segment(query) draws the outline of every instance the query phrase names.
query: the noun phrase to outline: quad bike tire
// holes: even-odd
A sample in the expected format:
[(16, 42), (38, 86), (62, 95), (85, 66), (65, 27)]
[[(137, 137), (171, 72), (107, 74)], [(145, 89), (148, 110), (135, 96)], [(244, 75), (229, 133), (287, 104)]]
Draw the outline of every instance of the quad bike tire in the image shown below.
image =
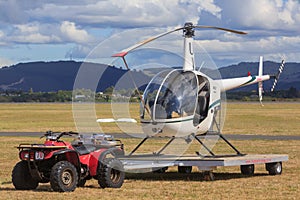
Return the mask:
[(106, 158), (101, 162), (99, 164), (99, 168), (98, 183), (101, 188), (120, 188), (123, 184), (125, 176), (123, 165), (120, 160), (119, 160), (115, 158)]
[(12, 174), (12, 182), (16, 190), (31, 190), (36, 189), (38, 185), (38, 181), (34, 179), (31, 175), (29, 170), (28, 163), (25, 161), (21, 161), (17, 163), (13, 169)]
[(52, 167), (50, 177), (50, 183), (52, 190), (58, 192), (71, 192), (75, 190), (78, 183), (78, 174), (76, 169), (74, 165), (67, 161), (62, 161), (58, 162)]

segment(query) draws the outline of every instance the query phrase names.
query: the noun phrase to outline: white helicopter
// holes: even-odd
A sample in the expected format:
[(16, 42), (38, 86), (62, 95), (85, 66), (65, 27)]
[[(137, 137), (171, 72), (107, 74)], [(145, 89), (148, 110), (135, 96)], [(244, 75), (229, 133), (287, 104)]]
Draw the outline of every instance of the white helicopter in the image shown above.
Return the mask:
[(158, 35), (145, 40), (119, 52), (112, 56), (122, 58), (128, 70), (129, 68), (126, 62), (125, 57), (128, 53), (150, 42), (174, 32), (183, 30), (184, 46), (184, 63), (181, 69), (173, 69), (162, 71), (155, 75), (149, 83), (145, 90), (141, 100), (141, 106), (140, 121), (145, 134), (149, 137), (185, 137), (191, 135), (199, 135), (207, 133), (212, 127), (215, 121), (214, 120), (221, 106), (221, 93), (236, 88), (258, 83), (259, 100), (262, 102), (262, 95), (263, 91), (262, 82), (274, 78), (275, 80), (271, 91), (273, 91), (277, 83), (278, 79), (284, 68), (284, 59), (282, 62), (276, 75), (263, 75), (263, 58), (260, 57), (258, 76), (250, 76), (236, 78), (222, 79), (214, 80), (207, 75), (197, 70), (194, 56), (193, 45), (193, 38), (195, 29), (215, 29), (240, 34), (248, 34), (244, 32), (212, 26), (206, 26), (194, 25), (191, 23), (186, 23), (184, 26)]

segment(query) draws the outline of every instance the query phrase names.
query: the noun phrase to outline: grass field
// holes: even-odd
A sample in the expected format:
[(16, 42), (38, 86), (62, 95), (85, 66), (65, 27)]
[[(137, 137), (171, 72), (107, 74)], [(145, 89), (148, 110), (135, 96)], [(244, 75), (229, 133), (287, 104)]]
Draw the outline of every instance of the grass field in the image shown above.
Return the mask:
[[(300, 103), (265, 103), (265, 106), (261, 107), (259, 103), (227, 103), (225, 126), (222, 133), (243, 134), (253, 134), (276, 135), (300, 135)], [(17, 131), (24, 132), (44, 132), (48, 130), (59, 131), (63, 131), (76, 130), (72, 112), (72, 104), (0, 104), (0, 132), (13, 132)], [(107, 118), (112, 117), (110, 106), (110, 104), (96, 104), (95, 107), (96, 113), (98, 118)], [(100, 125), (104, 132), (121, 132), (119, 128), (113, 124), (107, 123)], [(131, 104), (130, 108), (131, 118), (139, 119), (139, 104)], [(121, 110), (123, 105), (120, 105)]]
[[(289, 161), (283, 163), (283, 174), (279, 176), (269, 176), (262, 165), (256, 165), (255, 176), (250, 177), (241, 175), (238, 167), (218, 168), (215, 172), (216, 181), (210, 182), (204, 180), (197, 168), (193, 168), (193, 173), (188, 175), (178, 174), (176, 168), (170, 168), (166, 174), (128, 174), (121, 189), (99, 189), (96, 180), (88, 181), (85, 188), (78, 188), (72, 193), (59, 193), (51, 192), (49, 184), (42, 184), (34, 191), (15, 191), (11, 182), (11, 171), (18, 159), (18, 152), (15, 146), (22, 142), (42, 142), (38, 137), (27, 137), (0, 137), (1, 141), (0, 149), (1, 153), (0, 162), (0, 199), (97, 199), (216, 199), (300, 199), (300, 141), (275, 141), (267, 140), (231, 141), (241, 152), (257, 154), (274, 153), (289, 154)], [(300, 104), (266, 104), (263, 108), (256, 104), (237, 104), (228, 104), (227, 111), (226, 124), (224, 128), (224, 133), (239, 133), (277, 135), (299, 135)], [(38, 132), (43, 132), (50, 129), (59, 131), (75, 129), (72, 117), (71, 104), (0, 104), (0, 131), (11, 132), (19, 131)], [(144, 151), (156, 149), (163, 144), (163, 140), (153, 140), (144, 147)], [(107, 104), (96, 104), (97, 115), (109, 116)], [(140, 140), (134, 139), (124, 139), (126, 153), (130, 151)], [(106, 125), (103, 129), (113, 132), (119, 131), (116, 126)], [(219, 151), (224, 151), (221, 144)], [(137, 104), (132, 106), (138, 108)]]

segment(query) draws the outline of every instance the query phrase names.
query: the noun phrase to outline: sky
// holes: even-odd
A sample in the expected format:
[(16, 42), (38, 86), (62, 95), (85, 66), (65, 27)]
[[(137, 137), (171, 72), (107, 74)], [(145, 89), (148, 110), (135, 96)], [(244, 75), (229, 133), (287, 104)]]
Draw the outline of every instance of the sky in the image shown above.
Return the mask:
[[(270, 60), (280, 62), (283, 57), (288, 62), (300, 62), (300, 3), (296, 0), (249, 0), (245, 1), (237, 0), (133, 0), (103, 0), (99, 1), (89, 0), (82, 0), (78, 1), (70, 0), (63, 1), (59, 0), (26, 0), (22, 1), (14, 0), (0, 0), (0, 66), (7, 66), (22, 62), (67, 60), (71, 59), (80, 61), (85, 59), (95, 47), (101, 44), (120, 50), (133, 44), (146, 36), (155, 35), (160, 32), (184, 25), (185, 22), (191, 22), (195, 24), (218, 26), (247, 32), (249, 34), (243, 36), (221, 31), (209, 30), (197, 32), (196, 37), (198, 44), (202, 46), (220, 67), (245, 61), (258, 61), (259, 56), (263, 55), (265, 60)], [(115, 43), (101, 43), (115, 34), (123, 37)], [(166, 40), (165, 44), (171, 46), (173, 41)], [(126, 31), (130, 33), (131, 37), (126, 37)], [(140, 31), (131, 31), (136, 29)]]

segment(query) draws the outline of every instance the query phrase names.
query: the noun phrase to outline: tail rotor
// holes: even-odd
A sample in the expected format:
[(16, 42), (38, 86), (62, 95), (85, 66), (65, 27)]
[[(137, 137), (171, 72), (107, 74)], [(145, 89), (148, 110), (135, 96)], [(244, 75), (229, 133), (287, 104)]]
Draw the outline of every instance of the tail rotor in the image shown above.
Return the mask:
[(277, 84), (278, 80), (280, 76), (283, 71), (285, 65), (285, 61), (283, 59), (281, 63), (281, 64), (278, 70), (277, 74), (272, 76), (274, 78), (274, 82), (271, 89), (271, 92), (273, 92)]

